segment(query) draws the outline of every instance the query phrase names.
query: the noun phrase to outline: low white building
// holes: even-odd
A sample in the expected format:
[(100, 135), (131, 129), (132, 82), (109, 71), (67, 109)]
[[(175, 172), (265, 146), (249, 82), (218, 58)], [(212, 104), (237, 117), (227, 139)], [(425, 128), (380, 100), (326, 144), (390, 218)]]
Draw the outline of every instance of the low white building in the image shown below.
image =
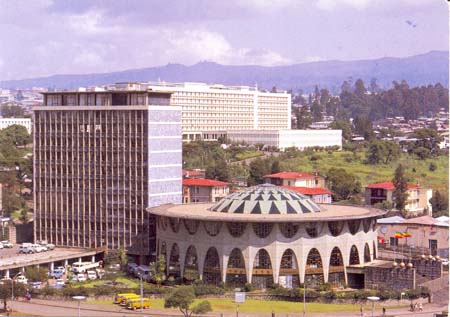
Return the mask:
[(290, 147), (295, 147), (299, 149), (303, 149), (316, 146), (323, 147), (338, 146), (341, 150), (342, 146), (342, 130), (241, 130), (237, 131), (227, 131), (226, 135), (229, 140), (236, 142), (241, 142), (243, 141), (249, 144), (263, 144), (267, 146), (273, 146), (283, 150)]
[(27, 130), (28, 133), (31, 134), (32, 124), (32, 122), (30, 118), (0, 118), (0, 130), (1, 130), (13, 125), (17, 125), (24, 126)]

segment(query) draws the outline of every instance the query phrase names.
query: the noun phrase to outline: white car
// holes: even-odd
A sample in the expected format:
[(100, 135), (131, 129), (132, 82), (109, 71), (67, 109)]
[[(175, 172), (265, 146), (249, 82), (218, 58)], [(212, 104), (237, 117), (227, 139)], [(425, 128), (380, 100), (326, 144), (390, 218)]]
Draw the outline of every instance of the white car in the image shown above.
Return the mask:
[(76, 275), (76, 281), (81, 282), (83, 282), (87, 280), (86, 277), (83, 273), (80, 273)]
[(56, 270), (62, 271), (64, 275), (65, 272), (66, 274), (66, 270), (64, 266), (59, 266), (55, 268), (57, 269)]
[(22, 275), (18, 276), (17, 276), (15, 280), (15, 281), (19, 283), (26, 284), (28, 283), (28, 281), (26, 277)]
[(87, 271), (87, 276), (89, 280), (96, 280), (97, 278), (97, 273), (94, 271)]
[(2, 243), (0, 243), (0, 249), (3, 249), (4, 247)]
[(57, 279), (56, 281), (56, 285), (60, 286), (64, 286), (65, 284), (65, 283), (64, 279)]
[(3, 240), (5, 241), (1, 241), (1, 245), (2, 244), (4, 248), (12, 248), (13, 246), (13, 244), (7, 240)]

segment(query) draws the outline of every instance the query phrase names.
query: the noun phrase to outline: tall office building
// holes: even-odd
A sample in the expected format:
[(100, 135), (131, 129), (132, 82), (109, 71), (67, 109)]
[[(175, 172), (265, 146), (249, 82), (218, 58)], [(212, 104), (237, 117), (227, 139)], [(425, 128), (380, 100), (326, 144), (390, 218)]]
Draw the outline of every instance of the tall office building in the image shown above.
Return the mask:
[(110, 249), (126, 248), (129, 254), (148, 256), (154, 252), (155, 223), (146, 211), (146, 207), (169, 203), (182, 203), (181, 176), (181, 107), (170, 105), (170, 92), (137, 89), (132, 85), (122, 85), (122, 90), (45, 92), (43, 106), (34, 107), (34, 204), (35, 216), (34, 227), (36, 240), (47, 240), (57, 245), (90, 248), (106, 247)]
[[(215, 131), (258, 130), (278, 130), (291, 128), (291, 95), (286, 92), (261, 92), (255, 87), (239, 86), (210, 85), (202, 83), (140, 83), (135, 85), (156, 91), (172, 91), (172, 104), (182, 106), (182, 128), (184, 140), (191, 140), (203, 138), (208, 139), (217, 139), (219, 135)], [(116, 84), (112, 86), (119, 90), (121, 84)]]

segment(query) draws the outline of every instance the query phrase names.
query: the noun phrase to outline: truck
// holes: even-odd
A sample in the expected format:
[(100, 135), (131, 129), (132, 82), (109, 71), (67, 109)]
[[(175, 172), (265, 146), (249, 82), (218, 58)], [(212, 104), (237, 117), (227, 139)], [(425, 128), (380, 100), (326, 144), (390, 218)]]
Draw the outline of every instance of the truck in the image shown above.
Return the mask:
[(78, 273), (84, 273), (89, 270), (97, 268), (100, 265), (99, 262), (76, 262), (72, 264), (72, 269), (73, 273), (77, 274)]
[(145, 281), (149, 281), (150, 279), (150, 270), (149, 266), (145, 265), (142, 265), (138, 266), (134, 274), (136, 278), (142, 276), (142, 279)]

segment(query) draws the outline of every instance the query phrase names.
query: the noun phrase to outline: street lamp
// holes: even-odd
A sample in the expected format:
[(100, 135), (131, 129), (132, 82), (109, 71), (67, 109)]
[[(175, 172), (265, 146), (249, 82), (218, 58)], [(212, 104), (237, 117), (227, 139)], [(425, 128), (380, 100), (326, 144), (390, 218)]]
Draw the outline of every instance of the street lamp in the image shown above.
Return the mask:
[(370, 296), (366, 298), (368, 299), (368, 300), (372, 302), (372, 317), (374, 316), (374, 305), (376, 301), (380, 300), (380, 298), (376, 296)]
[(140, 283), (140, 310), (142, 313), (143, 309), (143, 280), (142, 275), (143, 274), (139, 273)]
[(71, 298), (77, 301), (78, 301), (78, 317), (80, 317), (81, 310), (80, 309), (80, 305), (82, 300), (86, 299), (86, 296), (74, 296)]

